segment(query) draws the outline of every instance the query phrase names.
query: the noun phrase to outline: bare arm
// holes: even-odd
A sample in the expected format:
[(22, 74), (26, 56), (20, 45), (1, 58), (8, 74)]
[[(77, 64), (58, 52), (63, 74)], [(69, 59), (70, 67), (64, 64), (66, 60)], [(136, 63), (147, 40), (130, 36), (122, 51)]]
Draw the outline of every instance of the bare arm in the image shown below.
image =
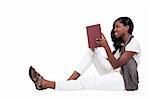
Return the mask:
[(118, 60), (116, 59), (112, 53), (112, 52), (104, 36), (104, 34), (102, 38), (98, 38), (97, 40), (100, 40), (96, 42), (101, 45), (105, 50), (108, 57), (108, 59), (114, 69), (115, 69), (121, 66), (127, 62), (132, 56), (136, 54), (136, 52), (126, 51), (122, 54)]
[(107, 54), (109, 62), (110, 62), (114, 69), (115, 69), (121, 66), (127, 62), (135, 53), (136, 55), (136, 52), (125, 51), (120, 57), (118, 60), (115, 58), (110, 49), (109, 45), (105, 47), (104, 48)]

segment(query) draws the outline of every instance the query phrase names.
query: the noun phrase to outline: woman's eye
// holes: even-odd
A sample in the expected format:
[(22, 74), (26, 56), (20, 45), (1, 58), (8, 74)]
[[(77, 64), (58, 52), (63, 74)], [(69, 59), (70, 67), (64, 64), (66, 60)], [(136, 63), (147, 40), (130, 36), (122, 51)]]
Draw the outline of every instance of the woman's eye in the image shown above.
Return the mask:
[(116, 25), (115, 28), (118, 28), (120, 26)]
[(115, 30), (119, 27), (115, 26), (114, 30)]

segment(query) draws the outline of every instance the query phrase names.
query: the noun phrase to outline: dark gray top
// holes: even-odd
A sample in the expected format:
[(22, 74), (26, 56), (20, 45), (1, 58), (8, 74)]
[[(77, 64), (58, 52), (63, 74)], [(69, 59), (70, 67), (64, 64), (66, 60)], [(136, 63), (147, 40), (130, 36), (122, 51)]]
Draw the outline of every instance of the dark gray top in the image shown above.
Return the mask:
[[(128, 61), (128, 62), (121, 66), (121, 70), (123, 70), (121, 72), (123, 76), (125, 86), (125, 90), (129, 91), (133, 91), (138, 89), (139, 77), (138, 78), (137, 64), (133, 57)], [(130, 35), (129, 36), (124, 46), (123, 48), (122, 46), (121, 53), (122, 54), (125, 50), (126, 45), (130, 42), (133, 37), (134, 36)]]

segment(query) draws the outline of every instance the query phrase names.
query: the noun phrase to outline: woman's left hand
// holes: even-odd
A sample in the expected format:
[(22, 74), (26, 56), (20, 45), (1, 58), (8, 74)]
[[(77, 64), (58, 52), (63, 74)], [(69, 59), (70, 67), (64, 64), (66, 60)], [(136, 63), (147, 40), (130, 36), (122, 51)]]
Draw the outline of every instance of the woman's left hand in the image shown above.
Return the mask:
[(96, 43), (98, 44), (102, 47), (106, 48), (108, 45), (107, 41), (104, 35), (102, 33), (102, 38), (96, 38)]

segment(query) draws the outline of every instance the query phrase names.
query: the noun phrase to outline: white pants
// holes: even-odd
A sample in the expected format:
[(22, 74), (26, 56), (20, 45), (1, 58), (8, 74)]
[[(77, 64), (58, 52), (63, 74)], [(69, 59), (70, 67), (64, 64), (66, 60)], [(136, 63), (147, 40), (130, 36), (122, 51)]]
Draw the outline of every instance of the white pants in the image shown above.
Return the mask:
[(97, 71), (99, 72), (100, 76), (96, 77), (87, 77), (76, 80), (62, 81), (57, 81), (56, 83), (55, 90), (81, 90), (85, 89), (94, 90), (125, 90), (123, 77), (122, 76), (119, 72), (115, 72), (112, 67), (110, 63), (106, 58), (102, 56), (98, 50), (96, 48), (94, 52), (90, 49), (88, 51), (83, 58), (79, 63), (79, 64), (76, 69), (77, 72), (81, 74), (83, 74), (89, 67), (93, 63), (95, 66)]

